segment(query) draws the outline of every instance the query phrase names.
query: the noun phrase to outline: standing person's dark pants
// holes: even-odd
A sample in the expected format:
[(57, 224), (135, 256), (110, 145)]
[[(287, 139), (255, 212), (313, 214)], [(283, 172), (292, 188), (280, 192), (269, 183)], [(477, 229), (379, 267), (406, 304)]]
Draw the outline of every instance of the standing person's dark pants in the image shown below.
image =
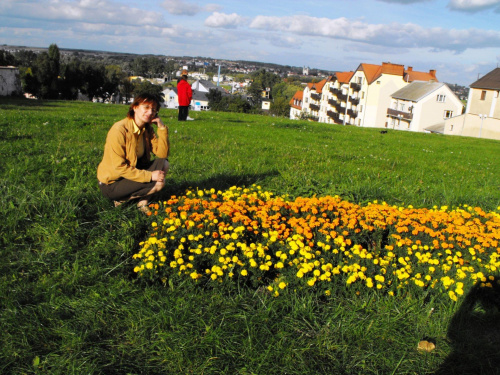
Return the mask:
[(189, 106), (179, 106), (178, 109), (178, 121), (186, 121), (188, 116), (189, 108)]

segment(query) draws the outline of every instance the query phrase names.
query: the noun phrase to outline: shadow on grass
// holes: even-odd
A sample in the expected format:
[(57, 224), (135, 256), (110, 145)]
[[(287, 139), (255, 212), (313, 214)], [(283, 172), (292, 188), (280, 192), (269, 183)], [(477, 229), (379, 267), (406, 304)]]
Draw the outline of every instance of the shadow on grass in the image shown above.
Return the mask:
[(241, 187), (259, 183), (261, 181), (269, 177), (273, 177), (279, 175), (279, 171), (273, 171), (271, 172), (252, 174), (245, 174), (241, 175), (225, 174), (225, 173), (216, 175), (201, 181), (188, 181), (173, 183), (167, 180), (167, 186), (155, 197), (151, 200), (159, 199), (163, 200), (169, 198), (173, 195), (181, 195), (185, 193), (186, 189), (205, 189), (226, 190), (233, 186)]
[(451, 343), (453, 351), (446, 359), (434, 375), (453, 375), (478, 374), (487, 375), (500, 374), (500, 289), (499, 278), (495, 276), (494, 280), (489, 280), (491, 287), (481, 285), (481, 283), (476, 284), (468, 294), (457, 312), (452, 318), (447, 335)]

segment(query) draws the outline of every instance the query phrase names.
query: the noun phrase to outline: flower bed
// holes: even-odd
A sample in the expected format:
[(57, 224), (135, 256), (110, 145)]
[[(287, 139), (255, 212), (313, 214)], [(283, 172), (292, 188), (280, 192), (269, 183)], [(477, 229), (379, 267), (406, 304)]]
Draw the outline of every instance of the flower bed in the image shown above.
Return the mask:
[(363, 206), (343, 200), (336, 196), (289, 199), (285, 196), (279, 197), (253, 186), (249, 188), (233, 187), (224, 192), (211, 190), (187, 191), (185, 195), (152, 205), (154, 213), (151, 233), (148, 239), (140, 244), (140, 251), (133, 255), (135, 266), (134, 270), (140, 278), (164, 281), (186, 278), (197, 283), (232, 284), (243, 282), (266, 287), (276, 296), (291, 288), (320, 288), (327, 296), (340, 287), (351, 288), (358, 293), (365, 287), (393, 295), (402, 291), (415, 293), (433, 291), (444, 292), (454, 301), (475, 283), (491, 288), (496, 281), (495, 275), (500, 267), (500, 214), (465, 205), (459, 208), (437, 207), (431, 209), (393, 206), (375, 201)]

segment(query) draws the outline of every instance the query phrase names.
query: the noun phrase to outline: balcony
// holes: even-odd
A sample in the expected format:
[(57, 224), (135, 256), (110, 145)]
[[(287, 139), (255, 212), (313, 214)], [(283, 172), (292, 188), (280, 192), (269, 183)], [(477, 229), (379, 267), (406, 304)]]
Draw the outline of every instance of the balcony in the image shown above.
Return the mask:
[(313, 111), (319, 111), (320, 107), (319, 105), (313, 104), (311, 103), (309, 106), (309, 108)]
[(412, 113), (400, 111), (393, 109), (388, 108), (387, 113), (387, 115), (392, 117), (405, 119), (406, 120), (410, 120), (410, 122), (413, 118), (413, 114)]
[(333, 120), (334, 120), (334, 122), (338, 123), (340, 122), (340, 118), (338, 113), (331, 111), (327, 111), (327, 115)]
[(337, 96), (338, 100), (345, 102), (347, 101), (348, 96), (341, 93), (338, 93)]
[(358, 116), (358, 112), (351, 109), (349, 109), (348, 108), (347, 113), (350, 117), (354, 119), (355, 118)]
[(342, 92), (341, 91), (341, 90), (338, 89), (333, 87), (330, 87), (330, 92), (335, 95), (336, 95)]
[(354, 98), (350, 97), (349, 100), (352, 104), (353, 105), (357, 106), (359, 104), (360, 100), (359, 98)]
[(356, 92), (360, 91), (361, 87), (362, 86), (356, 83), (352, 82), (351, 81), (350, 86), (353, 90), (355, 92)]
[(328, 102), (329, 105), (333, 107), (335, 107), (337, 105), (337, 101), (333, 99), (329, 99)]
[(315, 101), (320, 101), (321, 99), (321, 94), (315, 93), (311, 93), (310, 95), (312, 99), (317, 100)]

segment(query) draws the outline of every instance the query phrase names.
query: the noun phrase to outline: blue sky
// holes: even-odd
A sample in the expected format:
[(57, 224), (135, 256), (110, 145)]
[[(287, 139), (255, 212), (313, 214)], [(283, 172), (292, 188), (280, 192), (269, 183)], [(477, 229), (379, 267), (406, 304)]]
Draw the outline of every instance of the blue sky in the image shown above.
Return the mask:
[(0, 0), (0, 44), (46, 47), (55, 42), (60, 48), (75, 48), (134, 53), (182, 56), (197, 56), (226, 59), (258, 61), (339, 71), (355, 70), (360, 63), (380, 64), (387, 61), (408, 66), (420, 71), (436, 70), (439, 81), (468, 85), (495, 68), (500, 61), (500, 0), (264, 0), (239, 1), (235, 0), (153, 0), (149, 1), (109, 0)]

